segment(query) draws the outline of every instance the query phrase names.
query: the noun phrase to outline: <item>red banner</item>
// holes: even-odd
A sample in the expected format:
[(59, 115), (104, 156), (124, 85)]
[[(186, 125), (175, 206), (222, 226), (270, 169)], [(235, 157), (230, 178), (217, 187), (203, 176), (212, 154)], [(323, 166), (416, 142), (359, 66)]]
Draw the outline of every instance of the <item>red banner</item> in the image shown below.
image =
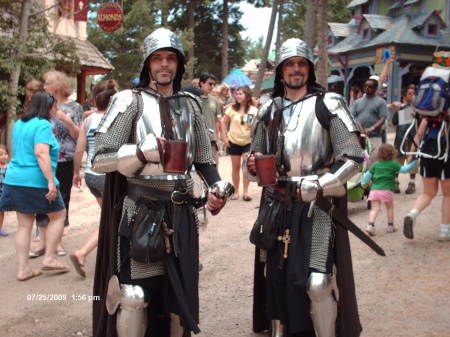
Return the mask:
[(89, 6), (89, 0), (74, 0), (74, 21), (82, 21), (86, 22), (87, 21), (87, 17)]

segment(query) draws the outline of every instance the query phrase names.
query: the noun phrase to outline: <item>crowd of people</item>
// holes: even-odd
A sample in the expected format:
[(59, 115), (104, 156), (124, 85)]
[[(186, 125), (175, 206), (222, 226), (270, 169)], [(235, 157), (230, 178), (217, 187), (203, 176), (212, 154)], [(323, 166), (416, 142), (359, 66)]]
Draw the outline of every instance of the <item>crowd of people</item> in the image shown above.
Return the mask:
[[(65, 273), (71, 269), (57, 257), (67, 255), (61, 240), (69, 225), (69, 209), (72, 186), (81, 187), (83, 171), (86, 185), (102, 210), (99, 226), (82, 246), (70, 255), (70, 260), (79, 276), (86, 277), (85, 263), (89, 254), (97, 247), (93, 294), (101, 299), (93, 304), (93, 336), (182, 337), (199, 331), (199, 253), (197, 208), (205, 207), (216, 216), (230, 199), (250, 201), (249, 184), (256, 181), (262, 188), (259, 212), (250, 236), (255, 248), (253, 331), (270, 330), (275, 337), (313, 336), (319, 337), (359, 336), (362, 328), (358, 316), (348, 233), (345, 184), (359, 171), (365, 159), (360, 137), (365, 136), (371, 145), (370, 164), (360, 184), (369, 187), (371, 205), (366, 232), (371, 236), (376, 235), (375, 222), (382, 203), (387, 207), (387, 233), (398, 231), (394, 219), (394, 193), (400, 193), (398, 173), (411, 173), (406, 194), (416, 193), (415, 175), (418, 171), (422, 178), (423, 190), (404, 219), (403, 235), (412, 240), (417, 217), (436, 195), (440, 184), (443, 193), (442, 218), (437, 239), (450, 241), (450, 165), (443, 152), (434, 158), (422, 154), (430, 151), (434, 153), (436, 140), (448, 146), (438, 147), (441, 151), (449, 150), (448, 140), (438, 132), (446, 119), (421, 118), (417, 130), (410, 126), (419, 116), (413, 110), (415, 87), (405, 87), (401, 102), (387, 103), (380, 95), (384, 77), (367, 79), (362, 90), (352, 88), (348, 105), (341, 95), (328, 91), (317, 83), (312, 51), (303, 40), (292, 38), (283, 43), (276, 63), (274, 88), (270, 99), (259, 105), (248, 86), (232, 88), (218, 82), (215, 75), (205, 72), (191, 86), (181, 87), (185, 57), (179, 36), (161, 27), (144, 39), (142, 70), (130, 89), (119, 91), (115, 80), (101, 81), (93, 86), (90, 101), (84, 107), (70, 99), (72, 92), (71, 82), (63, 72), (53, 71), (43, 74), (43, 83), (33, 80), (26, 84), (23, 112), (12, 130), (12, 153), (0, 145), (0, 237), (9, 235), (3, 227), (4, 211), (16, 211), (18, 224), (15, 240), (18, 281), (25, 281), (45, 273)], [(224, 150), (231, 160), (231, 183), (220, 178), (218, 168)], [(194, 196), (191, 173), (194, 169), (209, 188), (205, 196)], [(386, 144), (385, 128), (389, 110), (397, 132), (394, 144)], [(36, 249), (30, 251), (34, 222), (38, 226), (39, 238)], [(43, 256), (40, 270), (30, 268), (29, 259)], [(365, 243), (375, 245), (370, 237), (359, 235)], [(418, 158), (412, 154), (419, 148)]]

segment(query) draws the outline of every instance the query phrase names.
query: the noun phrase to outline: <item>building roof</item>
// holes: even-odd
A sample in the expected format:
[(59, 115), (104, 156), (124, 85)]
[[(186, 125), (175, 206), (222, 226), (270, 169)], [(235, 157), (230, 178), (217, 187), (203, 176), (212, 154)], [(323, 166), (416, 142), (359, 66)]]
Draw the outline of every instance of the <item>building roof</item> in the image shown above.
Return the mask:
[(368, 2), (370, 0), (352, 0), (347, 6), (347, 8), (351, 8), (362, 5)]
[(334, 46), (329, 49), (329, 52), (336, 53), (344, 53), (379, 46), (391, 44), (407, 44), (421, 46), (443, 46), (450, 47), (450, 39), (448, 34), (442, 34), (437, 37), (424, 36), (413, 28), (417, 27), (417, 16), (412, 17), (410, 14), (405, 14), (393, 19), (392, 26), (370, 40), (363, 40), (361, 35), (356, 31)]
[(372, 29), (379, 29), (386, 30), (391, 28), (394, 21), (395, 20), (391, 17), (382, 15), (368, 14), (364, 14), (363, 17), (365, 18)]
[(113, 70), (114, 68), (110, 63), (94, 45), (88, 40), (82, 40), (77, 38), (71, 37), (62, 37), (65, 39), (69, 39), (73, 41), (75, 45), (76, 50), (74, 51), (79, 58), (81, 66), (86, 66), (96, 68), (100, 68), (106, 70)]
[(353, 33), (355, 30), (355, 26), (350, 24), (345, 23), (341, 23), (331, 22), (332, 23), (328, 23), (330, 30), (335, 37), (346, 37)]

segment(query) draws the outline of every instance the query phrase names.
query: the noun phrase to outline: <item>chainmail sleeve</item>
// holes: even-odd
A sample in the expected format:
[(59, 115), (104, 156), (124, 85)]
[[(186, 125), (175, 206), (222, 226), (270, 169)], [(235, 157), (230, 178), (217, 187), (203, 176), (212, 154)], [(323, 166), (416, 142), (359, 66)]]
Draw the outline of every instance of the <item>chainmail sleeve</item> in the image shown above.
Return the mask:
[(355, 132), (350, 132), (341, 119), (337, 117), (331, 119), (329, 132), (335, 156), (335, 161), (341, 161), (347, 158), (351, 159), (357, 162), (362, 162), (363, 158), (363, 152), (359, 141), (357, 136)]
[(268, 141), (268, 136), (267, 132), (266, 121), (270, 116), (272, 105), (273, 107), (272, 100), (264, 104), (260, 109), (257, 122), (254, 127), (252, 131), (252, 137), (251, 152), (259, 152), (267, 155), (269, 146)]
[(251, 151), (254, 152), (259, 152), (264, 154), (267, 152), (266, 148), (267, 130), (265, 125), (263, 121), (259, 120), (254, 129), (254, 133), (251, 145)]
[[(93, 164), (94, 164), (110, 157), (115, 156), (120, 147), (130, 141), (130, 136), (134, 135), (136, 114), (138, 113), (137, 100), (133, 99), (131, 103), (124, 112), (118, 114), (109, 126), (107, 132), (97, 132), (95, 135), (95, 149), (93, 157)], [(99, 125), (102, 125), (103, 120), (106, 120), (110, 117), (107, 112), (103, 117)]]
[(192, 103), (194, 113), (193, 114), (193, 122), (194, 138), (195, 146), (194, 157), (193, 159), (194, 163), (207, 164), (213, 164), (214, 162), (212, 155), (211, 144), (210, 139), (208, 135), (208, 128), (205, 120), (201, 112), (200, 107), (197, 102), (193, 101), (193, 99), (189, 99), (191, 105)]

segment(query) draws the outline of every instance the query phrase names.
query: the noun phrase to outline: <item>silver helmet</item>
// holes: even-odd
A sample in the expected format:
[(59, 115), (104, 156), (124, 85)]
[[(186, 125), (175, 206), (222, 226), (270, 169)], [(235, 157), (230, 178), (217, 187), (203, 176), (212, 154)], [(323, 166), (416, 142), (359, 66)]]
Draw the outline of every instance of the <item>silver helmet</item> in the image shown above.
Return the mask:
[(281, 71), (283, 62), (290, 58), (295, 57), (301, 57), (306, 59), (310, 65), (310, 70), (308, 78), (308, 86), (316, 85), (316, 79), (314, 69), (313, 57), (313, 53), (310, 47), (303, 40), (296, 38), (290, 38), (283, 43), (280, 48), (279, 54), (278, 61), (276, 65), (274, 87), (272, 94), (272, 97), (284, 96), (284, 85), (282, 81), (282, 75)]
[(158, 50), (163, 49), (169, 48), (174, 49), (180, 53), (184, 57), (184, 53), (182, 44), (180, 39), (178, 35), (168, 29), (164, 28), (159, 28), (146, 37), (143, 43), (143, 57), (144, 61), (154, 52)]
[(287, 40), (281, 45), (279, 55), (277, 67), (284, 61), (289, 58), (297, 56), (298, 57), (302, 57), (313, 63), (313, 53), (311, 49), (307, 44), (307, 43), (300, 39), (296, 38), (292, 38)]
[(143, 56), (143, 64), (139, 80), (139, 86), (144, 87), (148, 86), (150, 79), (148, 64), (147, 60), (151, 54), (158, 50), (165, 49), (170, 49), (176, 52), (178, 56), (178, 64), (177, 73), (173, 82), (175, 91), (180, 90), (182, 77), (185, 71), (185, 57), (182, 44), (179, 36), (168, 29), (164, 28), (158, 28), (145, 38), (142, 46)]

